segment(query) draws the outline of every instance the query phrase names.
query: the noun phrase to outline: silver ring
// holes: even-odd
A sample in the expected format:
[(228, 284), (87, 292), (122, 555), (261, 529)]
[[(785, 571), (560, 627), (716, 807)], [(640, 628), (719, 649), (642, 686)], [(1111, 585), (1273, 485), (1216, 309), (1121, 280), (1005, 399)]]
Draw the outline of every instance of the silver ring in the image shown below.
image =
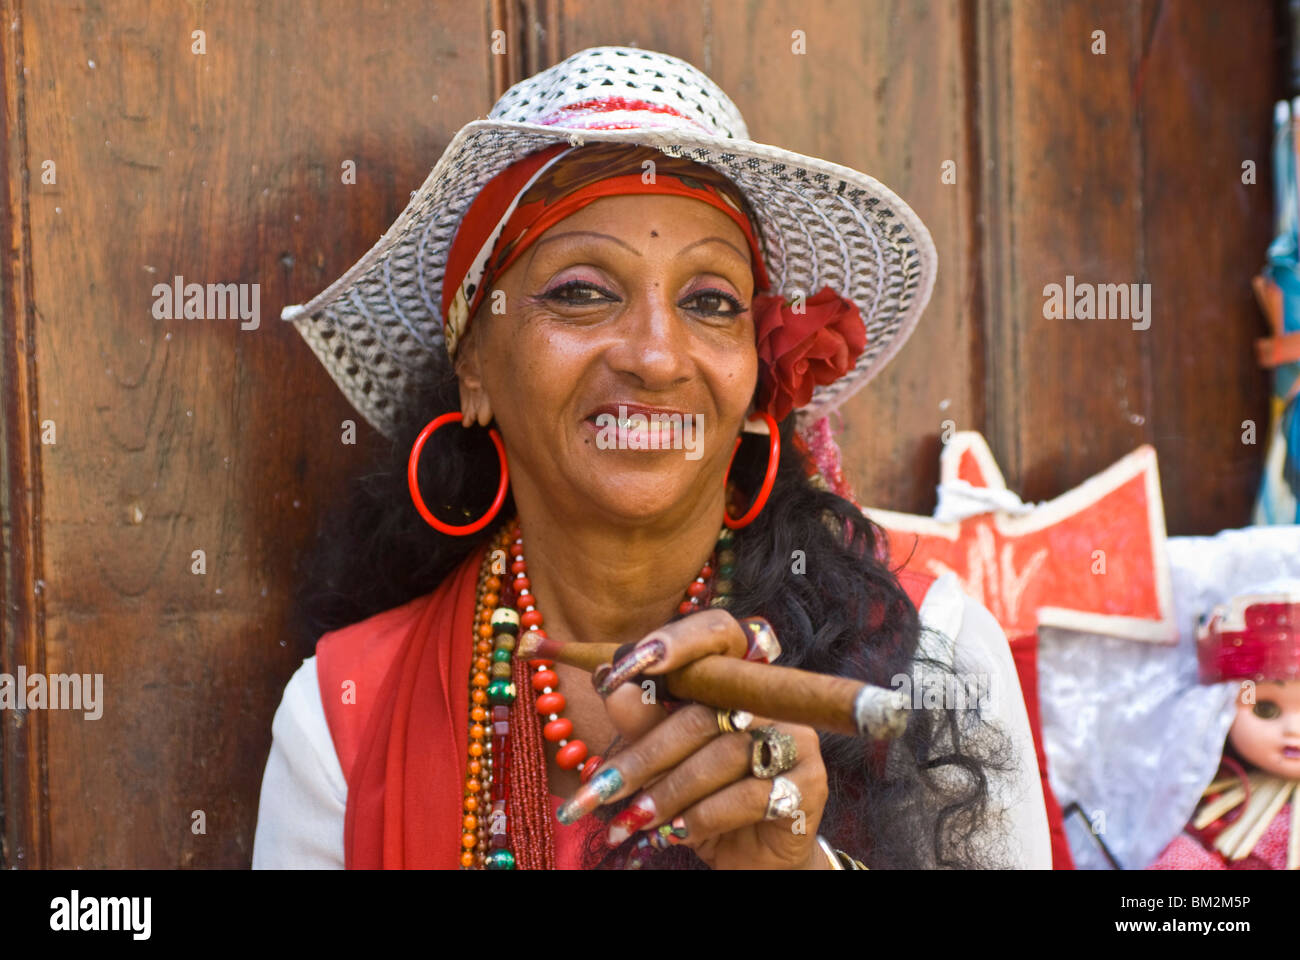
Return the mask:
[(793, 736), (782, 732), (770, 725), (765, 725), (749, 731), (753, 740), (751, 758), (751, 770), (754, 776), (760, 779), (770, 779), (790, 770), (796, 765), (798, 753), (797, 746)]
[(802, 796), (796, 785), (788, 779), (782, 776), (777, 776), (773, 779), (765, 814), (765, 821), (787, 818), (794, 818), (802, 802)]

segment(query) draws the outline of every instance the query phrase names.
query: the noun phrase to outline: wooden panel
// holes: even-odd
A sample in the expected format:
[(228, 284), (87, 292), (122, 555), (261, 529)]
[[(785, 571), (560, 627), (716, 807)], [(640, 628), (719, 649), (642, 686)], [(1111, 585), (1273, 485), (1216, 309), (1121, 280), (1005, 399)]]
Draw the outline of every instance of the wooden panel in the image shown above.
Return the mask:
[[(1263, 414), (1263, 379), (1254, 367), (1249, 344), (1259, 329), (1248, 284), (1268, 241), (1269, 187), (1240, 188), (1240, 160), (1265, 157), (1272, 99), (1267, 69), (1249, 67), (1270, 63), (1270, 14), (1262, 2), (1243, 17), (1211, 3), (1140, 6), (1120, 2), (981, 5), (982, 147), (989, 176), (981, 202), (989, 227), (985, 243), (988, 436), (1012, 487), (1028, 500), (1052, 497), (1080, 482), (1143, 442), (1154, 442), (1159, 453), (1170, 533), (1207, 533), (1246, 523), (1261, 452), (1240, 447), (1240, 422)], [(1136, 330), (1129, 319), (1045, 319), (1044, 287), (1068, 278), (1092, 284), (1151, 283), (1150, 329)], [(1091, 53), (1095, 30), (1105, 30), (1106, 54)]]
[[(245, 3), (189, 5), (32, 3), (15, 12), (26, 54), (16, 96), (25, 100), (27, 177), (11, 153), (8, 184), (29, 201), (37, 418), (55, 421), (58, 443), (41, 448), (43, 561), (44, 670), (104, 674), (105, 708), (100, 721), (55, 711), (35, 719), (48, 727), (48, 866), (239, 866), (248, 864), (272, 715), (285, 682), (301, 660), (288, 621), (296, 555), (309, 542), (316, 520), (365, 461), (364, 447), (341, 444), (341, 421), (356, 417), (295, 331), (277, 319), (282, 304), (305, 301), (352, 264), (388, 227), (426, 175), (455, 129), (492, 102), (488, 3), (412, 0), (378, 6)], [(190, 283), (259, 283), (260, 326), (243, 331), (238, 320), (155, 320), (153, 285), (178, 275)], [(206, 575), (191, 574), (192, 550), (206, 552)], [(57, 184), (41, 184), (41, 163), (57, 164)], [(207, 835), (190, 832), (195, 809), (206, 813)], [(193, 30), (205, 30), (206, 53), (192, 53)], [(356, 162), (356, 184), (343, 183), (342, 164)]]
[[(982, 65), (1001, 102), (997, 127), (987, 141), (992, 189), (985, 197), (986, 208), (1003, 210), (1005, 233), (991, 242), (988, 379), (990, 444), (1007, 474), (1008, 484), (1028, 500), (1055, 496), (1150, 438), (1149, 376), (1144, 354), (1152, 340), (1123, 319), (1097, 320), (1045, 319), (1044, 287), (1069, 282), (1128, 284), (1141, 281), (1140, 135), (1132, 89), (1132, 71), (1140, 45), (1140, 10), (1129, 4), (1091, 2), (1070, 4), (1015, 4), (986, 22), (993, 48)], [(1089, 53), (1093, 29), (1106, 29), (1106, 55)]]
[[(1273, 6), (1260, 0), (1229, 5), (1201, 0), (1165, 8), (1150, 33), (1140, 95), (1144, 150), (1142, 171), (1145, 266), (1159, 308), (1151, 330), (1153, 438), (1159, 453), (1171, 532), (1206, 534), (1246, 523), (1261, 473), (1269, 394), (1267, 376), (1255, 365), (1253, 341), (1265, 328), (1250, 290), (1250, 279), (1261, 268), (1272, 231), (1271, 106), (1278, 92), (1270, 61), (1276, 29)], [(1256, 422), (1259, 445), (1242, 444), (1244, 419)], [(1242, 163), (1256, 162), (1255, 184), (1242, 184)], [(1147, 23), (1155, 20), (1150, 2), (1144, 13)]]
[[(601, 0), (555, 0), (557, 13), (552, 18), (552, 30), (559, 33), (555, 48), (557, 61), (587, 47), (611, 45), (635, 46), (679, 57), (708, 72), (711, 46), (711, 4), (692, 0), (661, 0), (652, 4), (638, 5), (636, 16), (630, 16), (626, 6)], [(533, 71), (543, 69), (548, 62), (529, 65)]]

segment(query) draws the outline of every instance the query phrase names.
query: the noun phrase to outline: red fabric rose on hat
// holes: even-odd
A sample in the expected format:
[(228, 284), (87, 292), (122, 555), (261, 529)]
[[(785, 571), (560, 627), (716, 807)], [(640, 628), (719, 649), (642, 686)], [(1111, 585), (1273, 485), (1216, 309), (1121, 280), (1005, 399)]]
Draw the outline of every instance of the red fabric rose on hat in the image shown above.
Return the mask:
[(758, 356), (761, 366), (758, 407), (770, 413), (779, 423), (795, 408), (809, 403), (816, 386), (830, 384), (852, 369), (867, 344), (865, 327), (858, 309), (853, 302), (825, 286), (820, 292), (803, 302), (803, 312), (796, 312), (781, 296), (759, 295), (754, 298)]

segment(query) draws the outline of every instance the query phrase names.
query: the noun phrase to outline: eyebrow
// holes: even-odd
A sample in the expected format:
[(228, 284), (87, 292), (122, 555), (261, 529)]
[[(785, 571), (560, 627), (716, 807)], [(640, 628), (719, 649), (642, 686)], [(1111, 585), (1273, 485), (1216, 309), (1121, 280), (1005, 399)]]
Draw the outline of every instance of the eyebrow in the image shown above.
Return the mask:
[[(610, 241), (639, 257), (643, 254), (617, 237), (595, 231), (579, 230), (545, 236), (533, 244), (534, 249), (548, 242), (565, 238), (582, 236), (599, 238)], [(747, 251), (743, 251), (734, 244), (724, 238), (716, 236), (710, 236), (691, 243), (679, 251), (677, 256), (681, 256), (697, 246), (708, 243), (721, 243), (728, 247), (742, 259), (748, 262), (752, 259), (751, 254)]]
[(622, 247), (637, 256), (642, 256), (641, 252), (636, 250), (625, 242), (613, 236), (593, 231), (569, 231), (564, 233), (545, 236), (532, 244), (535, 249), (548, 242), (568, 237), (584, 236), (595, 237), (608, 240)]
[(724, 244), (735, 252), (743, 260), (747, 262), (751, 260), (751, 254), (747, 251), (743, 251), (732, 243), (721, 237), (715, 236), (710, 236), (694, 242), (681, 249), (676, 256), (681, 256), (690, 250), (697, 246), (707, 243), (715, 242)]

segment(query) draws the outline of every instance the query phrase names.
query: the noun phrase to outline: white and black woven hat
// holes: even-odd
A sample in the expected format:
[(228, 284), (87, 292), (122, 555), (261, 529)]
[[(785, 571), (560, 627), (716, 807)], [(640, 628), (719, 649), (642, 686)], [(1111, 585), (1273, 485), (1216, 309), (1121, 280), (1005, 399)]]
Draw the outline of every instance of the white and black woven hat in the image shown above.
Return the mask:
[(391, 438), (417, 386), (446, 373), (449, 363), (439, 306), (448, 252), (466, 210), (484, 184), (518, 159), (553, 144), (623, 143), (651, 147), (713, 167), (733, 181), (749, 200), (757, 219), (773, 293), (811, 296), (826, 286), (855, 302), (866, 326), (867, 344), (853, 369), (832, 384), (817, 387), (809, 404), (797, 411), (802, 425), (832, 411), (875, 376), (911, 334), (930, 296), (938, 262), (930, 234), (916, 214), (888, 188), (866, 174), (830, 162), (751, 141), (740, 111), (712, 80), (681, 59), (634, 48), (601, 47), (584, 50), (508, 89), (484, 120), (469, 123), (457, 133), (420, 189), (381, 240), (341, 277), (305, 305), (285, 307), (281, 317), (292, 321), (355, 408), (378, 430)]

